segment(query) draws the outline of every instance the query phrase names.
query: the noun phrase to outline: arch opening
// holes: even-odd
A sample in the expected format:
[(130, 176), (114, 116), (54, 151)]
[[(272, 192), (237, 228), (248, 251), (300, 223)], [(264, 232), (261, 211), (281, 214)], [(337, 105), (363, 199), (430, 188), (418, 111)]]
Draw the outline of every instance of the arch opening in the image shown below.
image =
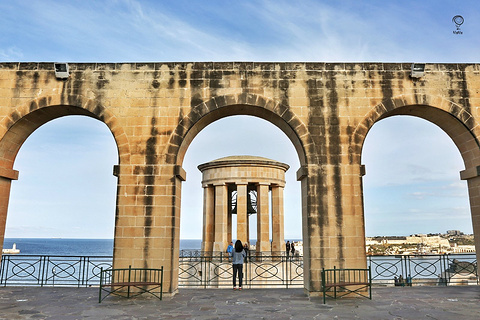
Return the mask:
[(8, 130), (0, 143), (0, 151), (3, 169), (19, 170), (19, 181), (3, 179), (1, 183), (8, 183), (7, 195), (8, 217), (6, 208), (2, 209), (4, 222), (2, 229), (2, 237), (13, 238), (81, 238), (110, 239), (108, 243), (108, 254), (112, 253), (113, 247), (112, 243), (116, 202), (117, 179), (112, 173), (113, 165), (118, 164), (119, 151), (114, 137), (102, 118), (84, 109), (72, 106), (52, 106), (35, 110), (18, 119)]
[(465, 140), (468, 129), (450, 114), (432, 107), (416, 106), (399, 108), (385, 115), (375, 122), (364, 141), (362, 149), (362, 162), (366, 167), (366, 174), (363, 178), (363, 189), (366, 236), (408, 236), (414, 234), (445, 233), (449, 230), (459, 230), (465, 233), (473, 233), (467, 182), (460, 180), (459, 172), (475, 160), (470, 157), (477, 147), (474, 139)]
[(181, 166), (187, 150), (189, 146), (197, 134), (208, 125), (216, 121), (226, 117), (243, 115), (244, 116), (254, 116), (265, 120), (276, 126), (278, 128), (289, 138), (295, 149), (301, 166), (307, 165), (307, 161), (304, 144), (295, 131), (297, 128), (293, 128), (281, 117), (270, 110), (260, 107), (255, 106), (238, 104), (239, 105), (231, 105), (213, 110), (202, 117), (192, 126), (184, 136), (176, 154), (176, 163)]
[[(286, 183), (284, 192), (285, 206), (285, 239), (301, 239), (301, 196), (300, 183), (296, 181), (296, 170), (300, 165), (299, 158), (291, 141), (279, 128), (265, 120), (255, 116), (235, 115), (220, 118), (204, 126), (190, 143), (186, 152), (183, 166), (187, 173), (187, 180), (182, 183), (182, 195), (180, 239), (202, 239), (203, 193), (201, 182), (203, 176), (197, 166), (216, 159), (234, 155), (250, 155), (263, 157), (289, 164), (290, 168), (286, 173)], [(256, 217), (252, 214), (249, 219), (250, 227), (250, 239), (256, 239)], [(236, 240), (236, 231), (233, 227), (232, 238)], [(236, 225), (234, 219), (232, 226)]]

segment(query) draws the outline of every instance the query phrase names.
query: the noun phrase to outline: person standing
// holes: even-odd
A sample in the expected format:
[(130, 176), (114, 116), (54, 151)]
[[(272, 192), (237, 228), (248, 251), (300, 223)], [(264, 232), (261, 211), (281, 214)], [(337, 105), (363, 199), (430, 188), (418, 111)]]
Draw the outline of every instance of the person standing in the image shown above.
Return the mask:
[(230, 243), (227, 248), (226, 251), (227, 253), (231, 254), (233, 250), (233, 242), (230, 242)]
[(292, 259), (293, 259), (295, 255), (295, 247), (293, 242), (291, 243), (291, 247)]
[(291, 247), (290, 243), (291, 242), (287, 241), (286, 246), (286, 255), (288, 259), (290, 253)]
[(406, 278), (406, 285), (408, 286), (412, 286), (412, 278), (410, 274), (408, 274)]
[(228, 254), (228, 259), (230, 259), (233, 249), (233, 242), (230, 242), (230, 243), (227, 248), (226, 250), (227, 256)]
[(238, 290), (242, 290), (243, 271), (243, 267), (244, 259), (246, 255), (244, 248), (241, 241), (237, 240), (235, 243), (235, 245), (234, 249), (231, 254), (232, 263), (233, 271), (233, 289), (235, 290), (237, 289), (236, 284), (236, 280), (238, 274), (239, 281), (239, 285)]
[(245, 262), (248, 262), (249, 252), (249, 247), (248, 242), (245, 242), (244, 244), (245, 258), (246, 256)]

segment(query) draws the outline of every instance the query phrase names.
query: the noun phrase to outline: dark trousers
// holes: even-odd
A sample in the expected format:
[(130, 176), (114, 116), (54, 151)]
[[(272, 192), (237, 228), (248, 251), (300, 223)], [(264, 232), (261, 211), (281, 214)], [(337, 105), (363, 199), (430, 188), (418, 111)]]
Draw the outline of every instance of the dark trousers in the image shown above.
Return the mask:
[(243, 273), (243, 264), (233, 264), (233, 286), (236, 287), (236, 279), (238, 273), (239, 283), (239, 287), (242, 287)]

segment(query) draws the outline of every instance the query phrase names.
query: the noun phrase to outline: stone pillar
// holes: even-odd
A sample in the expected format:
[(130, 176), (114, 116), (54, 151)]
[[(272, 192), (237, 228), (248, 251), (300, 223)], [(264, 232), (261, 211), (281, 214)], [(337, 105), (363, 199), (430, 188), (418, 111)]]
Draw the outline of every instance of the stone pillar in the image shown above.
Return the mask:
[(236, 200), (237, 206), (237, 239), (244, 243), (248, 241), (247, 224), (248, 226), (247, 207), (247, 183), (238, 183), (237, 186), (237, 202)]
[(215, 190), (213, 186), (205, 186), (204, 189), (203, 219), (203, 225), (202, 246), (201, 250), (204, 252), (211, 252), (213, 248), (214, 234), (214, 227), (215, 219), (214, 215), (215, 201)]
[(480, 196), (480, 166), (477, 166), (470, 169), (465, 170), (460, 172), (460, 176), (462, 180), (467, 180), (472, 222), (474, 237), (475, 246), (477, 261), (480, 261)]
[(246, 231), (247, 235), (246, 236), (246, 240), (250, 246), (250, 223), (249, 219), (250, 221), (250, 217), (247, 213), (247, 218)]
[(257, 239), (256, 248), (257, 252), (270, 252), (271, 249), (269, 235), (269, 200), (268, 196), (269, 188), (269, 184), (264, 184), (260, 183), (257, 187)]
[(272, 187), (272, 243), (272, 255), (280, 255), (284, 248), (284, 217), (283, 194), (283, 187), (277, 185)]
[(228, 192), (227, 190), (227, 240), (228, 244), (233, 240), (232, 237), (232, 222), (233, 218), (232, 209), (231, 203), (232, 205), (232, 192), (227, 188)]
[(18, 180), (18, 171), (10, 169), (7, 169), (0, 167), (0, 247), (3, 247), (3, 243), (4, 239), (6, 223), (8, 208), (11, 186), (11, 180)]
[(228, 204), (228, 186), (225, 184), (221, 184), (219, 185), (215, 185), (215, 236), (213, 250), (215, 252), (225, 252), (227, 245), (228, 247), (227, 238), (227, 226)]

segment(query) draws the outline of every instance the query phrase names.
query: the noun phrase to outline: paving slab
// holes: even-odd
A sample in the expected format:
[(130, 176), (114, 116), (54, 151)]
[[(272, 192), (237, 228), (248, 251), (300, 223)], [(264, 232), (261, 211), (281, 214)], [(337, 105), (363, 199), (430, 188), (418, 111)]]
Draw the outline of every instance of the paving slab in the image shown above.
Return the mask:
[(222, 289), (181, 289), (177, 295), (160, 300), (141, 296), (136, 298), (107, 297), (102, 303), (98, 303), (98, 288), (6, 287), (0, 288), (0, 319), (116, 319), (195, 319), (202, 320), (247, 319), (273, 319), (277, 320), (290, 319), (366, 319), (370, 320), (383, 319), (433, 319), (444, 320), (480, 319), (480, 286), (452, 286), (450, 287), (389, 287), (372, 289), (374, 299), (356, 298), (328, 299), (326, 305), (321, 298), (306, 296), (302, 289), (245, 289), (241, 291)]

